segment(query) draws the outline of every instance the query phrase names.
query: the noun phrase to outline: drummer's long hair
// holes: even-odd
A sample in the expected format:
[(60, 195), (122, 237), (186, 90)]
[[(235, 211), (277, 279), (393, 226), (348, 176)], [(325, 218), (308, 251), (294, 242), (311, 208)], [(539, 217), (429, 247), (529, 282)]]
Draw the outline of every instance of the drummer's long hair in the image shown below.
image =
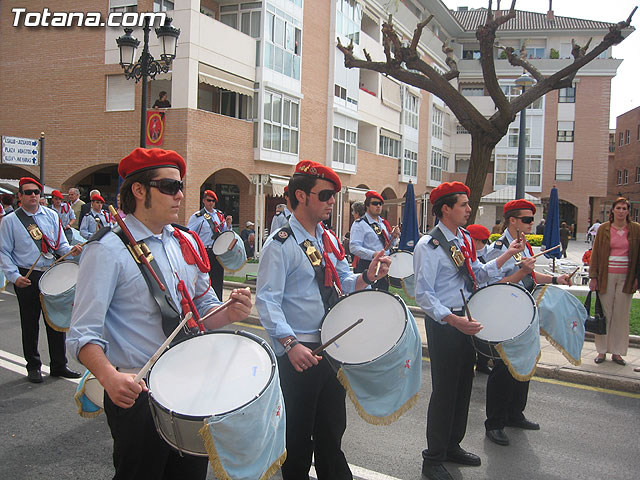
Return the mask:
[(613, 223), (614, 219), (614, 215), (613, 211), (616, 205), (620, 203), (625, 203), (627, 206), (628, 211), (626, 219), (626, 222), (629, 223), (630, 221), (630, 213), (631, 209), (630, 207), (630, 203), (628, 199), (624, 197), (618, 197), (613, 203), (610, 210), (609, 215), (609, 223)]
[(146, 191), (144, 205), (146, 208), (150, 208), (151, 204), (151, 195), (149, 182), (155, 177), (157, 168), (150, 170), (145, 170), (127, 177), (122, 184), (120, 190), (121, 210), (126, 214), (131, 214), (135, 212), (136, 206), (136, 200), (131, 189), (133, 183), (137, 182), (145, 186)]

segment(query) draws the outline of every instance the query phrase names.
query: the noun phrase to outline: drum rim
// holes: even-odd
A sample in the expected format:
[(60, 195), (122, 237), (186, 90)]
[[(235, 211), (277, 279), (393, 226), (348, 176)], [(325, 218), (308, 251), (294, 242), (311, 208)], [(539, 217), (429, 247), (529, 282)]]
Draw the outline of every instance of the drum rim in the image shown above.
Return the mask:
[(396, 347), (404, 336), (409, 322), (408, 312), (408, 308), (407, 306), (399, 295), (383, 290), (364, 289), (349, 293), (343, 296), (327, 311), (323, 317), (321, 325), (319, 329), (320, 335), (322, 335), (322, 326), (327, 316), (339, 303), (347, 298), (357, 294), (374, 292), (381, 293), (391, 296), (402, 305), (404, 305), (405, 319), (403, 330), (401, 334), (391, 348), (377, 357), (363, 362), (349, 363), (341, 361), (335, 358), (327, 350), (323, 351), (336, 362), (342, 365), (364, 365), (372, 362), (387, 354)]
[(525, 329), (519, 334), (513, 337), (504, 340), (498, 341), (487, 340), (480, 338), (475, 335), (472, 336), (472, 340), (481, 342), (486, 343), (491, 345), (495, 345), (514, 340), (518, 338), (524, 334), (528, 329), (534, 321), (537, 314), (538, 307), (536, 302), (531, 293), (525, 288), (521, 285), (517, 283), (509, 282), (503, 283), (495, 283), (483, 286), (472, 293), (467, 302), (468, 303), (474, 295), (480, 291), (489, 287), (496, 286), (502, 286), (507, 285), (514, 286), (518, 288), (527, 293), (531, 300), (534, 308), (533, 315), (530, 321)]
[[(396, 250), (391, 253), (390, 253), (389, 257), (392, 258), (394, 254), (402, 253), (406, 253), (413, 257), (415, 253), (407, 250)], [(396, 277), (389, 274), (389, 277), (399, 280), (404, 280), (405, 278), (409, 278), (410, 276), (415, 275), (415, 270), (412, 274), (404, 277)]]
[[(219, 234), (214, 241), (212, 245), (212, 249), (213, 253), (217, 256), (219, 256), (223, 255), (229, 251), (228, 249), (228, 245), (226, 245), (224, 251), (220, 253), (215, 253), (215, 244), (217, 240), (224, 236), (226, 234), (231, 234), (232, 238), (236, 238), (237, 234), (233, 231), (226, 231)], [(239, 236), (238, 234), (238, 238), (240, 238)], [(230, 241), (229, 244), (231, 243)]]
[[(160, 355), (147, 374), (145, 380), (148, 387), (148, 397), (149, 401), (172, 417), (192, 421), (199, 421), (212, 416), (220, 416), (227, 415), (243, 408), (260, 398), (272, 383), (277, 370), (277, 366), (275, 354), (264, 339), (252, 333), (242, 330), (217, 330), (202, 333), (192, 337), (185, 338), (175, 343), (172, 347), (167, 349)], [(174, 411), (163, 405), (156, 399), (153, 396), (149, 379), (154, 367), (161, 357), (174, 347), (186, 341), (203, 336), (213, 334), (230, 334), (243, 336), (255, 341), (268, 353), (272, 363), (271, 373), (267, 382), (263, 389), (249, 401), (239, 406), (227, 411), (203, 416), (190, 415)]]
[(77, 266), (76, 271), (79, 271), (79, 263), (75, 261), (64, 261), (57, 264), (53, 264), (48, 267), (43, 273), (38, 282), (38, 287), (42, 295), (46, 297), (55, 297), (66, 294), (75, 288), (77, 284), (77, 278), (75, 283), (73, 286), (62, 292), (54, 294), (47, 293), (43, 290), (42, 286), (42, 282), (48, 273), (54, 269), (59, 267), (65, 264), (73, 264)]

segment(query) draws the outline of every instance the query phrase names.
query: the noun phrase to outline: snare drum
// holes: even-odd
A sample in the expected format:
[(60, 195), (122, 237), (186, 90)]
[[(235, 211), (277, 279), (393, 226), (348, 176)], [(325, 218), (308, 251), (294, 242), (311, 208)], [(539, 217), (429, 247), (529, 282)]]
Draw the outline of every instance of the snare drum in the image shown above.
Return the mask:
[(88, 418), (92, 418), (98, 415), (103, 411), (104, 405), (104, 388), (90, 371), (86, 370), (79, 382), (74, 398), (76, 404), (78, 408), (78, 413), (82, 416)]
[(499, 344), (506, 342), (514, 341), (532, 327), (537, 317), (537, 311), (535, 302), (527, 290), (517, 284), (503, 283), (487, 285), (479, 289), (470, 296), (468, 304), (472, 318), (483, 325), (483, 329), (473, 337), (474, 346), (478, 352), (490, 358), (497, 359), (501, 358), (495, 347)]
[(247, 260), (245, 247), (241, 237), (233, 231), (226, 231), (219, 235), (216, 239), (213, 245), (212, 250), (220, 264), (223, 266), (226, 271), (234, 272), (240, 270), (245, 264)]
[(39, 280), (40, 298), (44, 317), (48, 325), (56, 331), (65, 332), (69, 329), (78, 274), (79, 267), (77, 263), (69, 261), (55, 264), (44, 273)]
[(421, 341), (415, 320), (401, 298), (385, 291), (371, 290), (362, 290), (341, 298), (324, 316), (321, 331), (321, 340), (323, 344), (361, 318), (362, 322), (326, 348), (325, 353), (341, 364), (338, 377), (361, 417), (371, 424), (390, 424), (398, 418), (416, 402), (421, 380)]
[(406, 251), (397, 251), (389, 255), (392, 261), (389, 267), (388, 275), (393, 278), (402, 279), (406, 278), (414, 274), (413, 263), (413, 253)]

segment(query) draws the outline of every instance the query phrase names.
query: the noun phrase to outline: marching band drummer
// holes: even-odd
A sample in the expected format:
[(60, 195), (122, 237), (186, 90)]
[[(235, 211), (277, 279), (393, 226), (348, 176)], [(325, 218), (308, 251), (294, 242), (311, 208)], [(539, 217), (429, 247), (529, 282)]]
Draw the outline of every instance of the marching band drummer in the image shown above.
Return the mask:
[[(382, 196), (375, 191), (371, 190), (366, 192), (364, 205), (367, 213), (353, 222), (350, 230), (349, 249), (354, 258), (354, 272), (359, 273), (365, 271), (378, 251), (384, 250), (386, 255), (390, 254), (390, 249), (398, 244), (401, 231), (397, 225), (392, 228), (387, 220), (381, 216), (384, 200)], [(389, 287), (389, 277), (385, 277), (375, 283), (371, 288), (388, 291)], [(358, 258), (357, 263), (354, 257)]]
[[(136, 262), (120, 229), (103, 229), (87, 244), (81, 257), (71, 325), (67, 341), (70, 351), (88, 368), (105, 388), (104, 408), (113, 439), (114, 479), (206, 479), (208, 458), (178, 454), (161, 438), (155, 428), (144, 381), (134, 383), (135, 374), (140, 370), (179, 323), (179, 308), (204, 315), (220, 303), (210, 286), (207, 273), (209, 268), (204, 248), (196, 235), (182, 227), (171, 225), (178, 218), (186, 166), (184, 159), (174, 151), (137, 148), (120, 162), (118, 170), (124, 181), (121, 187), (122, 209), (127, 215), (123, 222), (143, 252), (148, 248), (150, 264), (166, 289), (163, 293), (145, 265)], [(235, 302), (206, 321), (205, 327), (212, 329), (246, 318), (251, 310), (251, 297), (248, 289), (233, 290), (231, 297)], [(207, 365), (193, 365), (193, 368), (207, 368)]]
[(91, 210), (85, 216), (80, 227), (80, 233), (85, 239), (89, 239), (95, 233), (102, 228), (112, 226), (113, 222), (109, 213), (102, 208), (105, 203), (104, 198), (98, 194), (91, 195)]
[(76, 218), (75, 214), (70, 204), (64, 201), (64, 198), (61, 192), (57, 190), (53, 190), (51, 193), (52, 197), (52, 208), (57, 212), (63, 227), (65, 235), (68, 241), (71, 242), (72, 238), (72, 232), (71, 228), (75, 222)]
[(215, 208), (218, 201), (217, 195), (211, 190), (205, 190), (203, 194), (203, 208), (192, 215), (188, 222), (188, 228), (198, 234), (205, 245), (208, 256), (211, 269), (209, 273), (212, 286), (218, 297), (221, 298), (223, 289), (224, 275), (224, 268), (216, 258), (212, 248), (215, 241), (220, 234), (231, 229), (227, 225), (223, 213)]
[(433, 480), (448, 480), (452, 478), (442, 463), (448, 461), (465, 465), (478, 466), (482, 463), (479, 457), (462, 449), (460, 444), (465, 435), (472, 384), (475, 352), (469, 337), (483, 329), (481, 324), (465, 317), (463, 302), (460, 292), (462, 288), (467, 299), (474, 290), (477, 282), (485, 282), (500, 274), (500, 269), (509, 258), (523, 249), (524, 244), (515, 242), (497, 259), (484, 264), (477, 260), (476, 253), (468, 233), (461, 227), (467, 223), (471, 210), (468, 197), (470, 193), (469, 187), (460, 182), (444, 182), (429, 194), (434, 214), (440, 222), (425, 236), (420, 239), (414, 251), (414, 266), (416, 286), (416, 301), (425, 313), (425, 321), (432, 376), (432, 391), (427, 416), (427, 449), (422, 452), (423, 459), (422, 474)]
[[(5, 277), (15, 285), (15, 292), (19, 303), (23, 350), (28, 374), (27, 379), (34, 384), (43, 382), (41, 371), (41, 361), (38, 349), (39, 323), (41, 312), (39, 281), (45, 270), (54, 263), (53, 257), (47, 259), (42, 253), (56, 253), (62, 255), (70, 251), (76, 256), (83, 250), (78, 244), (72, 248), (67, 241), (58, 215), (53, 210), (40, 206), (39, 201), (43, 188), (41, 184), (33, 178), (24, 177), (19, 180), (18, 196), (22, 206), (11, 215), (5, 216), (0, 224), (0, 260)], [(68, 368), (65, 350), (65, 333), (54, 330), (45, 322), (50, 358), (50, 375), (54, 377), (79, 378), (80, 374)], [(27, 274), (33, 264), (33, 269), (27, 279)]]
[[(531, 430), (539, 430), (539, 424), (526, 419), (523, 412), (526, 406), (530, 381), (518, 381), (512, 376), (504, 362), (500, 360), (494, 360), (494, 367), (487, 380), (486, 399), (486, 410), (487, 418), (485, 422), (486, 437), (498, 445), (509, 446), (509, 440), (503, 428), (508, 426)], [(548, 274), (534, 272), (535, 261), (532, 249), (527, 240), (523, 237), (525, 249), (508, 260), (502, 268), (504, 276), (496, 281), (518, 283), (531, 293), (537, 284), (552, 284), (571, 285), (570, 278), (565, 274), (556, 277)], [(504, 207), (504, 233), (489, 249), (484, 258), (489, 260), (500, 257), (517, 236), (519, 231), (521, 235), (531, 234), (536, 208), (534, 204), (524, 199), (517, 199), (506, 203)]]
[(351, 480), (352, 476), (340, 443), (346, 427), (345, 391), (326, 358), (311, 353), (313, 349), (320, 346), (319, 328), (326, 311), (338, 301), (339, 291), (347, 293), (362, 289), (386, 275), (391, 261), (381, 250), (374, 256), (368, 270), (360, 274), (351, 273), (340, 242), (333, 233), (326, 230), (321, 222), (330, 217), (335, 200), (335, 195), (341, 188), (340, 177), (330, 168), (314, 161), (300, 161), (287, 189), (293, 212), (287, 226), (271, 234), (265, 244), (260, 257), (256, 298), (256, 305), (262, 324), (271, 338), (277, 357), (281, 386), (285, 401), (287, 458), (282, 467), (283, 480), (307, 479), (314, 454), (318, 480)]

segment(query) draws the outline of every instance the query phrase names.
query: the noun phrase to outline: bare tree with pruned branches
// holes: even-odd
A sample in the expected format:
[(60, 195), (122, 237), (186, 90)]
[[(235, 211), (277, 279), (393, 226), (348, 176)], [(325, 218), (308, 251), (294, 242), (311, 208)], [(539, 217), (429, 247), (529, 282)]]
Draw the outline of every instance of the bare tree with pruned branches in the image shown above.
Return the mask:
[[(572, 41), (573, 62), (552, 75), (546, 77), (531, 63), (527, 60), (525, 51), (517, 52), (512, 48), (496, 45), (496, 31), (502, 25), (516, 17), (515, 5), (517, 0), (512, 0), (511, 8), (507, 14), (496, 17), (492, 9), (492, 0), (488, 2), (487, 21), (476, 29), (476, 37), (480, 43), (480, 61), (486, 90), (494, 102), (497, 110), (490, 118), (486, 118), (449, 82), (460, 76), (452, 49), (443, 43), (442, 49), (445, 54), (449, 71), (441, 74), (421, 58), (417, 49), (423, 29), (432, 20), (433, 14), (417, 24), (410, 44), (403, 43), (394, 28), (391, 14), (382, 26), (383, 44), (386, 61), (374, 62), (368, 52), (364, 50), (365, 60), (355, 58), (353, 54), (353, 43), (343, 46), (338, 38), (338, 47), (345, 55), (345, 67), (373, 70), (387, 75), (431, 93), (441, 98), (454, 114), (460, 123), (471, 135), (471, 158), (466, 183), (471, 189), (470, 203), (473, 209), (469, 222), (473, 223), (489, 168), (491, 155), (497, 143), (507, 134), (509, 126), (515, 119), (517, 114), (538, 99), (551, 91), (571, 86), (577, 71), (610, 47), (623, 41), (622, 31), (630, 26), (631, 20), (637, 8), (636, 6), (627, 19), (612, 26), (599, 44), (587, 53), (591, 40), (583, 47)], [(524, 94), (508, 100), (499, 84), (495, 69), (494, 48), (503, 49), (511, 65), (523, 68), (538, 82), (534, 86), (527, 89)]]

